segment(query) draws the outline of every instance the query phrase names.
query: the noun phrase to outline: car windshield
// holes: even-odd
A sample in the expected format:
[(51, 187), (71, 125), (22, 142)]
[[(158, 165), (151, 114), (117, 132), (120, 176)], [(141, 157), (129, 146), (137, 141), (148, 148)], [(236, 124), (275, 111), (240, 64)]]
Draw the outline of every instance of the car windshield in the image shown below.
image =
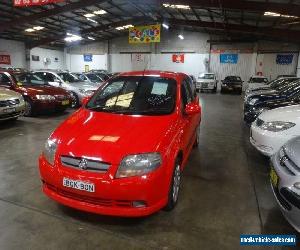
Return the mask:
[(298, 81), (295, 79), (282, 79), (278, 81), (277, 80), (276, 84), (273, 84), (273, 89), (275, 89), (275, 90), (280, 92), (281, 91), (285, 89), (290, 88), (290, 87), (298, 84)]
[(110, 77), (105, 74), (101, 73), (96, 73), (98, 77), (100, 77), (103, 81), (107, 81), (109, 78)]
[(214, 79), (214, 74), (201, 74), (199, 77), (199, 79)]
[(15, 77), (16, 82), (20, 83), (24, 85), (43, 85), (47, 84), (46, 82), (36, 75), (31, 73), (17, 73), (12, 76)]
[(88, 77), (90, 81), (95, 82), (100, 82), (104, 81), (95, 74), (87, 74), (86, 76)]
[(289, 85), (281, 91), (279, 93), (280, 95), (289, 96), (287, 97), (294, 96), (296, 94), (298, 94), (300, 90), (300, 81), (298, 81), (300, 80), (296, 81)]
[(225, 76), (225, 81), (241, 81), (241, 78), (237, 76), (227, 76), (226, 78)]
[(169, 114), (173, 112), (175, 106), (177, 85), (175, 80), (170, 78), (165, 78), (153, 76), (121, 76), (111, 80), (93, 96), (86, 106), (89, 109), (93, 111), (127, 114), (150, 115), (160, 115)]
[(250, 81), (252, 83), (267, 83), (268, 81), (268, 79), (267, 78), (257, 77), (252, 77)]
[(80, 82), (80, 79), (76, 76), (72, 74), (68, 73), (58, 73), (58, 74), (63, 80), (63, 81), (72, 83), (75, 82)]

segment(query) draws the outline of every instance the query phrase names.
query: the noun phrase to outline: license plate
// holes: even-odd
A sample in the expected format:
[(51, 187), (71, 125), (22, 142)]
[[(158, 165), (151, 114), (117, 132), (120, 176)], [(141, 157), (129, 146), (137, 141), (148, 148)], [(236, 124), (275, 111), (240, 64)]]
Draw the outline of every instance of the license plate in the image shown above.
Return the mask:
[(68, 105), (70, 103), (69, 100), (64, 100), (66, 101), (62, 101), (62, 105)]
[(8, 109), (4, 109), (3, 112), (6, 113), (11, 113), (16, 112), (16, 109), (14, 108), (6, 108)]
[(279, 179), (279, 178), (274, 168), (272, 166), (271, 168), (270, 175), (270, 179), (272, 184), (274, 187), (278, 187)]
[(95, 186), (94, 184), (81, 181), (68, 179), (69, 178), (63, 178), (63, 186), (66, 187), (70, 188), (84, 191), (93, 193), (94, 191), (95, 193)]

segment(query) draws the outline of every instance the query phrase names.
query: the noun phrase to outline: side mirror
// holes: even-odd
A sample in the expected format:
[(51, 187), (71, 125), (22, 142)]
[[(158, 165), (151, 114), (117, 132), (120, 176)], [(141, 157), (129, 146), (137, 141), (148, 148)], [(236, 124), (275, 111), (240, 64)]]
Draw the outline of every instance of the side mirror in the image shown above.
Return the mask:
[(185, 110), (185, 114), (190, 115), (192, 115), (197, 114), (201, 112), (201, 108), (200, 108), (199, 104), (194, 103), (190, 103), (186, 105)]
[(85, 106), (88, 102), (90, 98), (91, 97), (84, 97), (82, 100), (81, 104), (83, 105), (81, 106)]

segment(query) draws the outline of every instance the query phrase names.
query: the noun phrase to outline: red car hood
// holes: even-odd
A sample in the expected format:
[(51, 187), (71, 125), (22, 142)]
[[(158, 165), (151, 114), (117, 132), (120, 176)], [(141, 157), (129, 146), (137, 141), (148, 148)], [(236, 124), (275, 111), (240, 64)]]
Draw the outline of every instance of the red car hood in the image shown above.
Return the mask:
[(52, 138), (59, 139), (58, 155), (69, 155), (77, 157), (94, 157), (99, 158), (103, 161), (114, 164), (118, 164), (123, 157), (129, 154), (153, 152), (157, 152), (164, 138), (168, 137), (176, 123), (175, 116), (171, 115), (161, 116), (131, 116), (97, 112), (92, 112), (87, 110), (81, 109), (70, 117), (53, 133)]
[(43, 95), (68, 95), (68, 92), (61, 88), (55, 87), (48, 85), (41, 86), (31, 85), (24, 85), (20, 87), (18, 87), (18, 88), (29, 95), (38, 95), (36, 94)]

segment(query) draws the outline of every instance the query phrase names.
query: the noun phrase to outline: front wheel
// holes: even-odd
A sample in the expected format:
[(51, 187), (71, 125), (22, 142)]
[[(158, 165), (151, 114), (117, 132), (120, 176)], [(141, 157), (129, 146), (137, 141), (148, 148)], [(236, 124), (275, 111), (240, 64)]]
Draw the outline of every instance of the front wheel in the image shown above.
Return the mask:
[(26, 98), (25, 101), (25, 107), (24, 116), (26, 117), (33, 116), (33, 104), (31, 100)]
[(181, 184), (181, 168), (180, 164), (178, 160), (176, 160), (176, 161), (173, 173), (172, 178), (171, 184), (169, 192), (167, 205), (165, 206), (164, 210), (169, 211), (173, 210), (175, 207), (178, 201), (179, 192)]
[(72, 97), (72, 101), (71, 108), (75, 108), (79, 107), (79, 103), (80, 104), (79, 98), (76, 93), (72, 92), (71, 93)]

